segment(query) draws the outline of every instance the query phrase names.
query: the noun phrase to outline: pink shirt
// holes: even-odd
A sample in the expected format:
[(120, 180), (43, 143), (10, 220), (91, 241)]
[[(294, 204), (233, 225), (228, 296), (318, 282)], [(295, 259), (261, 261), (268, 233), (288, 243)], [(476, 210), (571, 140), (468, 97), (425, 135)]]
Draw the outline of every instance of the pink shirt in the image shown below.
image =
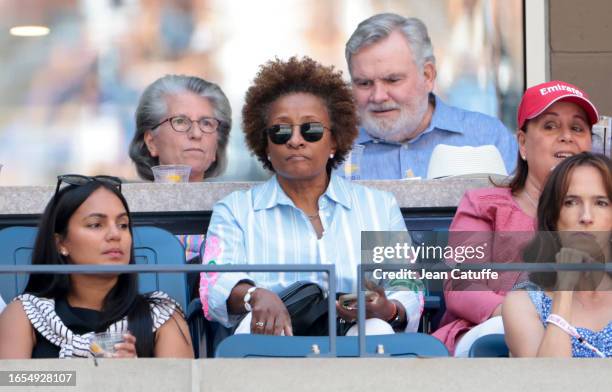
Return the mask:
[[(497, 261), (503, 261), (512, 262), (521, 260), (523, 247), (531, 237), (531, 233), (535, 230), (535, 218), (528, 215), (522, 210), (513, 198), (509, 188), (494, 187), (467, 191), (461, 200), (450, 228), (450, 232), (494, 232), (496, 237), (496, 248), (492, 253)], [(519, 273), (506, 273), (502, 274), (498, 282), (483, 283), (482, 288), (471, 285), (470, 290), (449, 290), (451, 282), (446, 282), (444, 291), (446, 311), (441, 321), (441, 327), (432, 334), (439, 339), (446, 345), (450, 352), (454, 352), (457, 336), (468, 331), (473, 327), (487, 320), (503, 300), (507, 290), (512, 287), (520, 277)], [(507, 235), (509, 241), (499, 240)], [(451, 233), (449, 241), (454, 237)]]

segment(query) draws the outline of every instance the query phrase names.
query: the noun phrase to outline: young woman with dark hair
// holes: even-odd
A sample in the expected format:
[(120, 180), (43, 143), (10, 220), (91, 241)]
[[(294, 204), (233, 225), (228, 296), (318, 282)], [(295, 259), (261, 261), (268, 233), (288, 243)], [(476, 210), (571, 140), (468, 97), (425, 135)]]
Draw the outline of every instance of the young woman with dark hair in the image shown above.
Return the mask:
[[(507, 295), (503, 304), (502, 313), (508, 347), (514, 357), (612, 357), (612, 277), (603, 270), (560, 272), (555, 274), (538, 272), (530, 274), (530, 282), (519, 285), (516, 290)], [(525, 250), (525, 262), (555, 262), (560, 264), (581, 263), (603, 263), (611, 259), (612, 203), (612, 163), (607, 157), (589, 153), (583, 153), (567, 159), (557, 166), (550, 176), (542, 192), (537, 209), (538, 234)]]
[[(32, 274), (24, 292), (11, 302), (0, 316), (0, 358), (90, 357), (90, 340), (94, 332), (123, 332), (124, 341), (116, 345), (115, 357), (193, 357), (188, 328), (178, 304), (164, 292), (141, 295), (138, 291), (137, 276), (133, 274)], [(121, 192), (121, 183), (118, 178), (105, 176), (90, 177), (70, 175), (59, 177), (56, 192), (44, 211), (39, 227), (32, 258), (32, 264), (92, 264), (121, 265), (134, 263), (131, 222), (127, 203)], [(59, 189), (63, 181), (69, 185)]]

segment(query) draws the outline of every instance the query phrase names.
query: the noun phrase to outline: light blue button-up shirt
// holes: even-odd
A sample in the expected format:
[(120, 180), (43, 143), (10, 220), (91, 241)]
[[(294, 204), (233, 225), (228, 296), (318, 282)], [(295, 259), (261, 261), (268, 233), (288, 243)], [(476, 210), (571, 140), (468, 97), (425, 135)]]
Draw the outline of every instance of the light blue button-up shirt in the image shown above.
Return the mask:
[[(212, 259), (218, 264), (336, 264), (337, 292), (357, 292), (357, 266), (361, 260), (361, 231), (406, 231), (405, 223), (395, 198), (389, 193), (355, 184), (332, 174), (328, 187), (318, 202), (319, 212), (324, 231), (320, 240), (305, 213), (296, 207), (280, 186), (275, 176), (266, 182), (245, 191), (236, 191), (215, 204), (207, 235), (207, 245), (214, 244), (214, 250), (207, 250), (203, 261), (208, 264)], [(253, 280), (257, 285), (277, 292), (299, 280), (315, 282), (325, 289), (327, 276), (323, 273), (308, 273), (232, 273), (202, 274), (200, 294), (207, 317), (229, 326), (236, 322), (236, 317), (228, 315), (226, 302), (234, 286), (242, 280)], [(423, 292), (417, 291), (393, 291), (389, 296), (400, 301), (406, 310), (409, 321), (406, 331), (417, 331), (423, 304)]]
[(426, 178), (430, 157), (435, 146), (439, 144), (445, 144), (455, 146), (476, 146), (494, 144), (500, 152), (508, 174), (512, 173), (516, 166), (518, 146), (515, 136), (496, 118), (481, 113), (468, 111), (455, 107), (447, 105), (440, 99), (434, 95), (435, 101), (435, 107), (430, 124), (426, 130), (410, 141), (403, 143), (397, 143), (384, 141), (372, 137), (362, 128), (355, 143), (365, 145), (360, 170), (361, 179), (401, 179), (407, 177), (406, 172), (416, 177)]

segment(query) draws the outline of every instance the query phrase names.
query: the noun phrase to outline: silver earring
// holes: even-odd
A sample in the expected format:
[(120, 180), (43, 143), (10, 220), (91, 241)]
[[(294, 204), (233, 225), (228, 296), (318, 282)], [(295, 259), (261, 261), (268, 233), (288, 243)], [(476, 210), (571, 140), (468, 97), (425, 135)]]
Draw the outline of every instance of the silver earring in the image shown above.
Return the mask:
[(64, 257), (68, 256), (68, 251), (64, 249), (60, 252)]
[(270, 161), (271, 161), (271, 159), (270, 155), (267, 155), (267, 160)]
[(526, 161), (526, 157), (527, 156), (523, 155), (521, 156), (522, 160)]
[(332, 152), (329, 156), (330, 159), (333, 159), (334, 158), (334, 154)]

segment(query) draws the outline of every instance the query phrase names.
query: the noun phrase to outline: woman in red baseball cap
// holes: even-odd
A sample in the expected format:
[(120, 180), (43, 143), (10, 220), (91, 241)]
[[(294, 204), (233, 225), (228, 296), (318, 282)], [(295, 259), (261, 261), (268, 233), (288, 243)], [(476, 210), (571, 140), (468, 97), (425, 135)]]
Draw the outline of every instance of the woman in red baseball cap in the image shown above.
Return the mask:
[(517, 116), (518, 124), (517, 136), (519, 144), (519, 155), (516, 172), (510, 185), (512, 191), (522, 209), (530, 215), (534, 216), (541, 190), (551, 170), (562, 160), (583, 151), (591, 151), (591, 128), (598, 120), (598, 112), (585, 93), (577, 87), (561, 81), (553, 81), (530, 87), (524, 94), (519, 107)]
[[(591, 128), (598, 120), (598, 112), (586, 94), (579, 88), (563, 81), (553, 81), (532, 86), (524, 92), (518, 111), (518, 123), (517, 136), (519, 147), (517, 168), (509, 183), (499, 186), (467, 191), (461, 200), (450, 228), (453, 233), (449, 240), (464, 242), (469, 241), (464, 235), (456, 232), (495, 232), (493, 239), (504, 237), (504, 241), (497, 241), (494, 252), (483, 262), (520, 262), (522, 249), (531, 238), (531, 234), (535, 229), (535, 218), (541, 190), (553, 168), (564, 159), (582, 152), (591, 150), (592, 139)], [(457, 356), (467, 356), (472, 343), (481, 336), (492, 333), (504, 333), (500, 315), (504, 295), (524, 276), (519, 273), (501, 273), (499, 280), (480, 286), (476, 284), (466, 288), (465, 284), (457, 285), (450, 281), (445, 283), (445, 298), (447, 310), (441, 321), (441, 326), (434, 334)]]

